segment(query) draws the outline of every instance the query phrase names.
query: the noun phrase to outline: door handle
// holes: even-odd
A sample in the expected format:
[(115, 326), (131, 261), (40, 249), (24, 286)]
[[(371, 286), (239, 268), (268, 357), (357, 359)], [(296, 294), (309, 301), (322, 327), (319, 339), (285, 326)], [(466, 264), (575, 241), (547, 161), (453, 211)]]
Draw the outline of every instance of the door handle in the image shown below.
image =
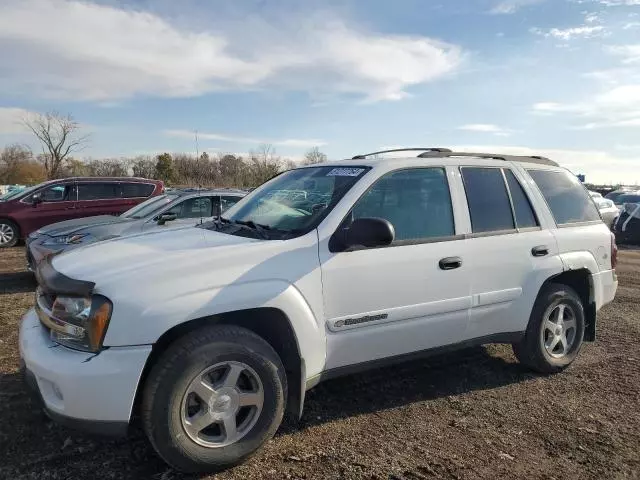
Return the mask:
[(462, 264), (462, 259), (459, 257), (447, 257), (439, 260), (439, 268), (443, 270), (450, 270), (459, 268)]
[(532, 248), (531, 252), (534, 257), (540, 257), (548, 255), (549, 251), (547, 246), (541, 245), (543, 246), (537, 246)]

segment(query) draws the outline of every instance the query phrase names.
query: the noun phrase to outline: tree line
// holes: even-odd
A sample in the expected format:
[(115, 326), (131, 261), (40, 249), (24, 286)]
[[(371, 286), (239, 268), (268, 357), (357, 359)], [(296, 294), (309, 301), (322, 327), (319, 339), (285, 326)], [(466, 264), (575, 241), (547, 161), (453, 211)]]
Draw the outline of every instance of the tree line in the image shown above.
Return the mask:
[[(155, 156), (143, 155), (133, 157), (90, 159), (79, 160), (72, 155), (85, 148), (89, 137), (81, 134), (81, 126), (70, 115), (64, 116), (54, 112), (32, 116), (23, 120), (25, 127), (34, 134), (42, 146), (42, 153), (34, 154), (26, 145), (14, 144), (5, 146), (0, 153), (0, 184), (36, 184), (45, 180), (75, 176), (133, 176), (163, 180), (167, 185), (176, 186), (227, 187), (247, 188), (257, 186), (280, 172), (295, 167), (296, 163), (277, 154), (271, 145), (263, 145), (244, 156), (223, 153), (212, 155), (205, 152), (200, 155), (165, 152)], [(326, 161), (328, 157), (315, 146), (305, 154), (302, 164), (311, 164)]]

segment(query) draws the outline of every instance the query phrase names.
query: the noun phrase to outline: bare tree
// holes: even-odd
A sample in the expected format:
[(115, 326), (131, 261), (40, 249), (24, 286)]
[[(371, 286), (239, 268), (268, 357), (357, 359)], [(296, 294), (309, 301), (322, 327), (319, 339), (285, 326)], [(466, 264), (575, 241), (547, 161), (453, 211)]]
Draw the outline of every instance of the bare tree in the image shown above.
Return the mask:
[(137, 177), (150, 178), (154, 178), (155, 172), (156, 161), (150, 156), (137, 156), (132, 161), (132, 165), (133, 175)]
[(34, 114), (22, 120), (24, 124), (38, 139), (42, 144), (43, 153), (42, 157), (47, 177), (51, 179), (55, 178), (60, 174), (66, 160), (72, 152), (80, 150), (85, 146), (88, 139), (88, 135), (79, 135), (80, 125), (71, 115), (64, 116), (55, 111), (42, 114)]
[(86, 163), (87, 169), (90, 176), (109, 177), (121, 177), (128, 176), (129, 172), (129, 167), (127, 159), (119, 159), (113, 158), (111, 159), (92, 159)]
[(327, 155), (321, 152), (317, 146), (311, 149), (305, 153), (305, 157), (303, 161), (303, 165), (309, 165), (313, 164), (320, 163), (327, 161)]

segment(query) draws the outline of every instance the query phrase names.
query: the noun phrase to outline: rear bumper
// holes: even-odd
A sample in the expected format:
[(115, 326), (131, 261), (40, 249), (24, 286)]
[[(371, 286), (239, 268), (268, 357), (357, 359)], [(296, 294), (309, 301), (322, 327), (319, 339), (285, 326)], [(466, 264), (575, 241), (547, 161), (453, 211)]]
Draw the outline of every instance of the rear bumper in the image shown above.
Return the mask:
[(131, 415), (139, 380), (146, 361), (151, 350), (150, 346), (108, 348), (97, 354), (75, 351), (59, 345), (51, 340), (32, 309), (26, 314), (21, 323), (19, 340), (21, 363), (25, 381), (35, 394), (35, 398), (41, 403), (46, 413), (54, 420), (69, 427), (93, 433), (111, 435), (121, 435), (126, 433)]
[(594, 298), (596, 306), (596, 310), (598, 310), (607, 304), (613, 302), (618, 286), (618, 279), (615, 270), (605, 270), (592, 275), (592, 279), (594, 290)]

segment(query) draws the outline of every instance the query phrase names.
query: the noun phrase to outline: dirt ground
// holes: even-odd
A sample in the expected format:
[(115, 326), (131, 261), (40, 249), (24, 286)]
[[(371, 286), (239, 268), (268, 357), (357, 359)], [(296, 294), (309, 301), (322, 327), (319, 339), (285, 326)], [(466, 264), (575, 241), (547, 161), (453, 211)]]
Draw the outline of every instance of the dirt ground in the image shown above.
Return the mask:
[[(603, 309), (599, 318), (597, 343), (587, 344), (572, 367), (557, 376), (537, 376), (518, 365), (508, 345), (478, 348), (328, 382), (309, 392), (305, 412), (300, 425), (282, 427), (275, 438), (245, 464), (210, 478), (229, 479), (279, 478), (418, 479), (534, 478), (539, 479), (624, 479), (640, 477), (640, 251), (620, 251), (619, 277), (620, 283), (616, 301)], [(58, 426), (49, 421), (28, 398), (18, 373), (18, 321), (33, 302), (34, 281), (24, 269), (24, 252), (21, 247), (0, 251), (0, 479), (119, 479), (152, 478), (160, 480), (183, 478), (158, 459), (142, 435), (136, 432), (130, 439), (114, 441), (92, 438)]]

